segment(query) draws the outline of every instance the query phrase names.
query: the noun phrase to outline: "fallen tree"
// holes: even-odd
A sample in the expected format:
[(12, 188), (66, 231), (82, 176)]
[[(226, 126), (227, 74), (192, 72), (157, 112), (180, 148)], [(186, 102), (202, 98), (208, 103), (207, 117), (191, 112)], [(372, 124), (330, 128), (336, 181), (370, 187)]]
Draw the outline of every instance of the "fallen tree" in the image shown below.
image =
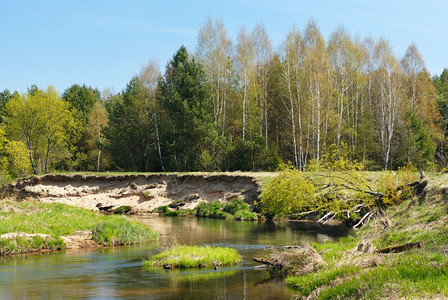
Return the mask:
[(370, 180), (363, 171), (364, 167), (361, 163), (348, 159), (346, 150), (333, 147), (332, 151), (325, 155), (318, 161), (312, 161), (309, 165), (306, 172), (299, 171), (290, 166), (284, 168), (283, 172), (276, 178), (269, 182), (261, 195), (261, 210), (267, 219), (280, 218), (310, 218), (325, 224), (334, 219), (338, 219), (356, 228), (361, 226), (373, 218), (383, 216), (384, 210), (389, 206), (401, 203), (405, 199), (411, 197), (415, 192), (420, 193), (427, 183), (422, 171), (418, 180), (418, 174), (412, 164), (400, 168), (395, 172), (384, 172), (377, 180)]

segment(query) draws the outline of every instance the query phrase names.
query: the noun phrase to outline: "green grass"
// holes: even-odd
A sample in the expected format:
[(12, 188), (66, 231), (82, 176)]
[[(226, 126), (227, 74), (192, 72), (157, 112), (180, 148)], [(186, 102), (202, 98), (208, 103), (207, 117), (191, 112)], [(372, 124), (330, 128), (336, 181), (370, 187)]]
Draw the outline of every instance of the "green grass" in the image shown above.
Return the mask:
[[(36, 201), (24, 201), (20, 202), (12, 201), (3, 201), (0, 205), (4, 208), (0, 215), (0, 234), (11, 233), (38, 233), (51, 235), (51, 239), (47, 241), (17, 241), (19, 248), (28, 249), (30, 244), (37, 246), (32, 248), (44, 247), (45, 243), (49, 245), (47, 249), (60, 249), (65, 246), (60, 241), (60, 236), (64, 236), (73, 234), (77, 231), (92, 231), (94, 240), (99, 243), (105, 245), (120, 245), (138, 243), (145, 241), (153, 241), (158, 240), (158, 234), (146, 226), (138, 222), (123, 216), (113, 215), (109, 216), (103, 215), (81, 208), (66, 205), (58, 203), (43, 203)], [(9, 248), (10, 241), (0, 240), (0, 244), (3, 249)]]
[[(356, 236), (341, 239), (337, 242), (332, 242), (321, 244), (312, 244), (326, 263), (325, 267), (315, 272), (298, 277), (294, 276), (287, 277), (287, 285), (301, 296), (316, 295), (318, 299), (373, 299), (393, 297), (406, 299), (411, 298), (448, 298), (448, 256), (446, 249), (448, 242), (448, 219), (446, 202), (434, 197), (430, 198), (408, 200), (387, 210), (385, 220), (389, 220), (386, 227), (384, 220), (372, 221), (357, 232)], [(400, 253), (382, 254), (369, 254), (353, 251), (359, 242), (368, 239), (378, 248), (405, 243), (422, 241), (424, 247)]]
[(320, 272), (308, 274), (300, 277), (294, 276), (290, 276), (286, 278), (287, 285), (292, 289), (304, 296), (309, 294), (319, 287), (328, 285), (334, 280), (339, 277), (348, 276), (356, 273), (359, 271), (359, 267), (353, 266), (345, 266), (341, 268), (330, 269), (326, 269)]
[(235, 249), (224, 247), (200, 246), (195, 246), (177, 245), (159, 254), (153, 256), (148, 260), (144, 261), (145, 266), (153, 268), (160, 268), (168, 264), (169, 264), (170, 268), (208, 268), (220, 266), (234, 265), (240, 263), (241, 257)]
[(0, 238), (0, 256), (8, 255), (15, 253), (24, 253), (42, 250), (60, 250), (65, 248), (64, 241), (59, 237), (51, 237), (46, 239), (40, 236), (36, 236), (29, 238), (21, 237), (19, 236), (14, 240), (7, 238)]

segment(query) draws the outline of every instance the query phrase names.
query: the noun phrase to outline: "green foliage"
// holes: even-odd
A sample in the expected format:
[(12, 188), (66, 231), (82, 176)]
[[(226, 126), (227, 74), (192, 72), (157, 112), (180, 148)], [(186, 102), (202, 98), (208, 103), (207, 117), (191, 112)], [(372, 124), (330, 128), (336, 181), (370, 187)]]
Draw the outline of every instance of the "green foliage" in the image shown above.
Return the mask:
[(257, 135), (252, 139), (243, 143), (242, 140), (237, 140), (234, 144), (231, 150), (227, 153), (225, 164), (225, 169), (232, 171), (240, 170), (241, 171), (248, 171), (263, 170), (274, 171), (278, 169), (281, 164), (281, 159), (278, 154), (276, 147), (272, 145), (266, 149), (266, 141), (263, 136)]
[(207, 202), (199, 204), (196, 209), (197, 213), (197, 216), (204, 217), (216, 218), (221, 219), (233, 219), (233, 216), (229, 213), (225, 211), (223, 211), (223, 205), (218, 201), (215, 201), (211, 202)]
[(305, 169), (309, 172), (334, 171), (359, 171), (364, 170), (364, 165), (356, 160), (350, 159), (350, 152), (348, 148), (348, 145), (342, 142), (339, 148), (336, 144), (332, 144), (328, 149), (326, 153), (318, 160), (312, 159)]
[(14, 96), (5, 106), (5, 122), (7, 131), (13, 139), (24, 142), (30, 153), (29, 155), (32, 168), (34, 173), (45, 172), (49, 172), (50, 168), (50, 160), (60, 160), (69, 156), (69, 152), (80, 136), (80, 131), (82, 127), (75, 115), (70, 109), (68, 103), (61, 100), (60, 97), (53, 88), (49, 87), (47, 91), (33, 90), (30, 94)]
[(114, 209), (114, 214), (127, 214), (131, 209), (131, 207), (127, 205), (122, 205), (124, 206), (119, 206), (118, 208)]
[(417, 180), (415, 167), (410, 163), (404, 167), (400, 167), (398, 172), (384, 172), (375, 185), (368, 181), (363, 171), (363, 164), (349, 159), (346, 145), (342, 144), (340, 148), (332, 145), (327, 153), (318, 161), (312, 161), (308, 168), (313, 171), (304, 173), (288, 167), (275, 178), (267, 184), (261, 196), (262, 213), (268, 218), (276, 216), (281, 218), (290, 217), (306, 212), (312, 212), (316, 215), (328, 214), (327, 219), (336, 217), (343, 220), (347, 219), (356, 220), (360, 211), (366, 212), (375, 209), (382, 210), (388, 206), (397, 204), (413, 195), (412, 189), (406, 185)]
[(87, 125), (88, 119), (95, 104), (100, 101), (101, 95), (98, 89), (94, 89), (85, 85), (81, 85), (75, 84), (70, 87), (66, 89), (62, 95), (62, 99), (70, 104), (75, 110), (77, 114), (78, 114), (84, 125)]
[(446, 137), (448, 134), (448, 69), (444, 67), (444, 69), (440, 75), (433, 78), (434, 86), (436, 87), (438, 94), (437, 101), (440, 113), (443, 119), (443, 127), (445, 135)]
[(206, 151), (210, 151), (217, 140), (216, 130), (214, 129), (213, 118), (213, 105), (209, 86), (202, 65), (193, 58), (190, 59), (186, 49), (183, 45), (169, 62), (164, 76), (159, 84), (158, 94), (160, 98), (160, 102), (164, 111), (163, 118), (165, 129), (162, 138), (165, 147), (163, 152), (168, 156), (168, 160), (169, 168), (179, 171), (191, 171), (200, 170), (204, 167), (208, 168), (210, 161)]
[(16, 92), (12, 93), (7, 89), (6, 89), (1, 92), (0, 93), (0, 123), (4, 122), (3, 121), (3, 118), (2, 113), (5, 107), (7, 102), (19, 93)]
[(398, 172), (388, 172), (383, 174), (380, 178), (378, 184), (378, 190), (385, 195), (382, 200), (385, 205), (392, 205), (401, 203), (404, 199), (408, 199), (413, 196), (413, 190), (408, 186), (405, 185), (415, 181), (418, 179), (417, 170), (412, 163), (409, 163), (405, 166), (398, 168)]
[(261, 199), (261, 209), (263, 214), (268, 218), (272, 218), (275, 216), (282, 218), (303, 212), (316, 209), (319, 206), (320, 202), (315, 196), (316, 188), (314, 185), (304, 178), (303, 173), (297, 170), (291, 168), (287, 168), (276, 177), (267, 183), (260, 197)]
[(143, 262), (145, 266), (156, 268), (160, 268), (168, 264), (172, 268), (208, 268), (220, 266), (234, 265), (240, 263), (241, 257), (236, 250), (236, 249), (224, 247), (200, 246), (193, 246), (179, 245), (151, 257), (150, 259)]
[(17, 141), (10, 141), (6, 136), (6, 132), (3, 125), (0, 123), (0, 170), (1, 174), (0, 183), (5, 183), (10, 180), (15, 178), (29, 174), (31, 171), (31, 166), (29, 158), (29, 152), (25, 145), (21, 142)]
[(125, 91), (113, 97), (106, 103), (106, 107), (108, 114), (108, 126), (104, 128), (103, 132), (106, 139), (104, 143), (104, 148), (110, 155), (115, 164), (115, 168), (142, 172), (152, 170), (160, 170), (159, 162), (153, 158), (157, 157), (156, 150), (153, 146), (156, 140), (156, 135), (153, 115), (155, 112), (154, 103), (155, 99), (151, 90), (145, 87), (141, 79), (136, 76), (127, 84)]
[(224, 219), (233, 219), (243, 221), (247, 220), (250, 221), (254, 221), (258, 219), (257, 214), (250, 211), (250, 206), (238, 198), (236, 198), (230, 201), (222, 203), (218, 201), (200, 203), (195, 209), (184, 209), (170, 210), (170, 208), (178, 208), (184, 201), (183, 199), (179, 199), (172, 202), (170, 205), (158, 207), (152, 211), (155, 213), (159, 213), (165, 216), (194, 216)]
[(63, 92), (62, 100), (68, 102), (83, 126), (80, 139), (75, 143), (73, 143), (74, 150), (72, 154), (71, 161), (66, 161), (63, 167), (67, 169), (86, 170), (98, 170), (98, 149), (101, 142), (101, 125), (106, 125), (107, 116), (103, 105), (101, 102), (101, 96), (99, 91), (90, 87), (74, 84)]

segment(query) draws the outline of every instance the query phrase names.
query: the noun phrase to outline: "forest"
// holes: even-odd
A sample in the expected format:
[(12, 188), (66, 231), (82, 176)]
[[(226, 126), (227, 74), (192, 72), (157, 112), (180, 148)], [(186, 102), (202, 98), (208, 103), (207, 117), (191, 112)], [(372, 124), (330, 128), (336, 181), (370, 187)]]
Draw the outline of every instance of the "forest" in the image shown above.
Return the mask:
[(0, 181), (6, 181), (20, 176), (58, 171), (133, 171), (137, 172), (186, 171), (272, 171), (287, 163), (299, 170), (306, 170), (311, 161), (318, 161), (333, 147), (344, 147), (352, 160), (360, 161), (368, 170), (396, 169), (409, 163), (420, 169), (443, 169), (448, 164), (448, 69), (437, 75), (430, 75), (425, 66), (424, 60), (415, 44), (410, 44), (404, 54), (398, 58), (393, 52), (390, 42), (384, 39), (353, 37), (340, 26), (325, 40), (316, 22), (310, 21), (302, 31), (292, 27), (280, 45), (273, 46), (265, 27), (259, 23), (249, 32), (242, 28), (234, 41), (228, 36), (222, 20), (209, 17), (199, 28), (196, 49), (188, 50), (182, 45), (167, 63), (163, 73), (157, 62), (150, 61), (130, 79), (125, 89), (117, 93), (77, 84), (70, 86), (60, 95), (53, 87), (41, 88), (33, 85), (24, 93), (12, 92), (7, 89), (0, 93)]

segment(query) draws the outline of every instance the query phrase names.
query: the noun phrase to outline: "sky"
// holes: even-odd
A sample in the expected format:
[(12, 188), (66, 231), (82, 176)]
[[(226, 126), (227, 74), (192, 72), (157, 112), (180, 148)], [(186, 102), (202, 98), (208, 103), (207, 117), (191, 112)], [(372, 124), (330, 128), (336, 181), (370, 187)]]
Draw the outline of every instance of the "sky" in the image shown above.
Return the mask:
[(0, 91), (5, 90), (25, 92), (33, 83), (43, 90), (51, 84), (60, 93), (74, 84), (86, 85), (100, 90), (109, 89), (113, 92), (120, 92), (148, 61), (157, 61), (163, 73), (166, 64), (183, 44), (189, 52), (195, 52), (197, 41), (197, 32), (208, 16), (222, 19), (229, 36), (235, 44), (238, 31), (243, 27), (250, 32), (257, 23), (264, 25), (271, 39), (274, 48), (278, 50), (286, 35), (294, 26), (303, 32), (308, 22), (315, 20), (327, 42), (331, 33), (342, 25), (350, 35), (362, 38), (370, 36), (377, 40), (381, 37), (389, 41), (396, 56), (401, 59), (410, 43), (415, 43), (426, 63), (426, 67), (432, 75), (440, 74), (448, 65), (448, 1), (442, 0), (298, 0), (228, 0), (224, 1), (208, 0), (121, 0), (0, 0)]

